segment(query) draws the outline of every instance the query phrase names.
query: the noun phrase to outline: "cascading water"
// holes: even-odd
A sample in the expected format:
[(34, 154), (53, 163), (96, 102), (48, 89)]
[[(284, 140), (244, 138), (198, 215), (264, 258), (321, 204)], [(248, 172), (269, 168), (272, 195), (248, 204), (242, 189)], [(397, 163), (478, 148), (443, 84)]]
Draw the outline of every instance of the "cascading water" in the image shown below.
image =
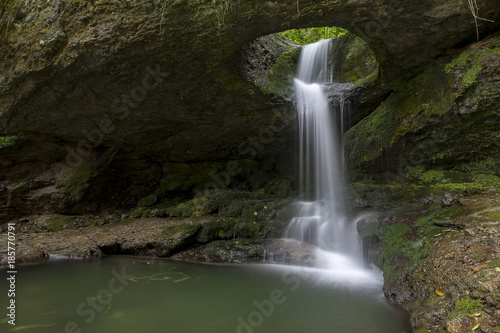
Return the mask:
[(354, 263), (360, 254), (358, 239), (354, 224), (347, 219), (344, 206), (342, 189), (344, 188), (342, 158), (339, 134), (336, 127), (335, 117), (331, 112), (327, 98), (323, 90), (325, 84), (329, 84), (333, 82), (332, 68), (329, 64), (328, 56), (331, 46), (331, 40), (324, 40), (305, 46), (302, 51), (295, 83), (299, 137), (300, 163), (300, 184), (302, 196), (306, 201), (298, 202), (299, 214), (291, 222), (286, 232), (286, 237), (309, 243), (318, 248), (318, 259), (320, 266), (334, 268), (344, 267)]

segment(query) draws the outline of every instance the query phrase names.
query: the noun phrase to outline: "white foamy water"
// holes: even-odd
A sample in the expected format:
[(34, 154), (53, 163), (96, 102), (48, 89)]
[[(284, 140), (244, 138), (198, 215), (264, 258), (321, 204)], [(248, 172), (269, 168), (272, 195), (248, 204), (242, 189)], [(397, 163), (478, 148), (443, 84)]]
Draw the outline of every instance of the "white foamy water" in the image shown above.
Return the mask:
[(302, 51), (295, 84), (299, 138), (300, 170), (300, 186), (302, 197), (308, 200), (295, 203), (298, 207), (298, 214), (291, 222), (286, 232), (285, 237), (309, 243), (318, 248), (317, 257), (318, 267), (337, 271), (342, 270), (364, 274), (361, 263), (361, 253), (355, 223), (346, 217), (343, 198), (344, 185), (341, 146), (338, 131), (343, 129), (336, 129), (335, 118), (330, 108), (327, 97), (324, 92), (323, 85), (332, 83), (333, 79), (331, 67), (328, 57), (331, 46), (331, 40), (323, 40), (316, 43), (305, 46)]

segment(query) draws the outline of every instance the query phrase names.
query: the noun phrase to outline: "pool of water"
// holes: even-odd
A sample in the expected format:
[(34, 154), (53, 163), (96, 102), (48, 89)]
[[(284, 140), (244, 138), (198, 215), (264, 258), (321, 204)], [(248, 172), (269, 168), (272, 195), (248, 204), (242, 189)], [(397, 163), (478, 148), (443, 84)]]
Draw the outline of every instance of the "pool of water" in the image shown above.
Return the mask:
[[(0, 325), (1, 332), (72, 333), (84, 332), (99, 333), (120, 332), (231, 333), (274, 333), (278, 332), (317, 333), (327, 332), (350, 333), (396, 333), (409, 332), (408, 319), (403, 313), (388, 304), (383, 297), (380, 279), (360, 270), (324, 270), (276, 265), (216, 265), (181, 263), (158, 259), (148, 259), (133, 257), (108, 257), (89, 261), (56, 261), (41, 265), (26, 266), (18, 269), (16, 299), (16, 326), (11, 326), (3, 319)], [(8, 290), (6, 278), (1, 278), (1, 293)], [(2, 296), (2, 309), (8, 302)], [(8, 274), (3, 269), (3, 277)]]

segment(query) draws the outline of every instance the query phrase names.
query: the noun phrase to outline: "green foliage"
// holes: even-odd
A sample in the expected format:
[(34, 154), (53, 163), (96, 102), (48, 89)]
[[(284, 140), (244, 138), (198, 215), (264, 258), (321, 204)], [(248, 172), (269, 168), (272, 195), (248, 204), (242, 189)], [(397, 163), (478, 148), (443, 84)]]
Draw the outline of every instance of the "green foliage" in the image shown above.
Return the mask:
[(335, 27), (323, 27), (321, 28), (293, 29), (280, 33), (280, 35), (298, 44), (304, 45), (316, 42), (322, 39), (326, 39), (335, 38), (344, 35), (348, 31), (341, 28)]
[(70, 194), (74, 200), (78, 201), (82, 199), (86, 192), (89, 186), (90, 181), (96, 172), (96, 165), (91, 163), (84, 163), (75, 170), (72, 175), (68, 180), (63, 188), (63, 191)]
[(19, 138), (16, 136), (0, 136), (0, 149), (2, 149), (7, 148), (12, 146), (16, 143)]

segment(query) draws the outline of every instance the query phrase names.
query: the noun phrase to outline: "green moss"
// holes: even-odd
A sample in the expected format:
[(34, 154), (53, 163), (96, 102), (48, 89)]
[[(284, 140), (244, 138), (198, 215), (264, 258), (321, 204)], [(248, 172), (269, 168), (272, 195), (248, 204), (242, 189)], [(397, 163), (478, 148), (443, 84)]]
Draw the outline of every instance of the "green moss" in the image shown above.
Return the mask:
[(382, 224), (381, 220), (376, 222), (368, 223), (358, 223), (356, 224), (359, 238), (362, 239), (367, 237), (378, 236), (382, 236), (383, 232), (382, 227), (381, 229)]
[(95, 175), (97, 168), (95, 164), (89, 163), (84, 163), (74, 170), (73, 174), (71, 176), (68, 180), (63, 188), (63, 191), (70, 194), (73, 199), (77, 201), (81, 200), (85, 194), (87, 189), (88, 189), (91, 178)]
[(376, 77), (378, 65), (376, 58), (372, 50), (366, 42), (359, 37), (351, 37), (349, 43), (346, 47), (348, 51), (341, 65), (340, 73), (339, 74), (343, 81), (348, 82), (353, 82), (357, 85), (358, 84), (369, 82)]
[[(351, 184), (348, 190), (348, 197), (352, 203), (360, 200), (360, 199), (366, 202), (370, 207), (383, 210), (404, 208), (408, 209), (415, 205), (415, 201), (429, 193), (427, 187), (403, 183), (390, 185), (386, 184), (367, 183), (361, 182), (356, 182)], [(354, 203), (353, 208), (356, 208)]]
[(415, 166), (417, 167), (407, 168), (407, 177), (411, 180), (415, 181), (421, 184), (439, 183), (443, 184), (445, 183), (449, 183), (451, 180), (445, 177), (445, 171), (441, 170), (427, 170), (427, 172), (423, 166)]
[(153, 194), (143, 198), (138, 202), (137, 206), (140, 207), (148, 207), (152, 206), (157, 202), (158, 198), (159, 197), (155, 194)]
[(484, 305), (481, 300), (475, 300), (467, 296), (459, 299), (455, 304), (454, 310), (450, 313), (448, 317), (451, 318), (463, 317), (472, 315), (475, 313), (480, 312)]
[(151, 210), (147, 208), (141, 207), (137, 207), (139, 208), (136, 208), (131, 212), (129, 214), (130, 217), (135, 218), (148, 217)]
[(217, 202), (211, 200), (206, 197), (200, 197), (179, 204), (173, 207), (168, 208), (163, 211), (171, 217), (195, 217), (204, 216), (215, 213), (218, 208)]
[(204, 243), (219, 239), (229, 239), (237, 237), (244, 238), (252, 238), (257, 239), (262, 237), (261, 231), (263, 227), (260, 223), (244, 221), (243, 219), (231, 218), (224, 218), (204, 224), (197, 239), (201, 242)]
[(356, 168), (359, 164), (371, 161), (381, 156), (384, 151), (391, 147), (402, 137), (409, 133), (418, 131), (423, 123), (433, 116), (443, 114), (450, 109), (454, 101), (454, 95), (450, 83), (449, 77), (442, 72), (440, 68), (431, 66), (424, 72), (408, 82), (400, 85), (399, 90), (392, 94), (379, 108), (348, 131), (345, 136), (345, 147), (347, 163), (350, 168)]
[(174, 226), (166, 226), (162, 228), (162, 235), (166, 238), (185, 237), (194, 236), (201, 229), (201, 225), (198, 223), (184, 223), (186, 224), (182, 224)]
[(409, 231), (409, 227), (405, 224), (399, 223), (397, 224), (393, 224), (386, 227), (384, 232), (385, 252), (384, 256), (392, 254), (397, 253), (405, 243), (403, 236)]
[(74, 216), (58, 215), (56, 215), (51, 217), (46, 221), (47, 225), (47, 230), (53, 232), (55, 232), (63, 230), (66, 225), (74, 220)]
[(473, 161), (469, 163), (461, 165), (456, 167), (457, 170), (464, 172), (471, 175), (475, 182), (488, 187), (500, 187), (500, 162), (496, 157), (489, 156), (484, 159), (480, 160)]
[(288, 96), (291, 94), (293, 87), (293, 80), (295, 76), (298, 61), (301, 49), (299, 48), (294, 48), (287, 52), (281, 53), (279, 57), (268, 73), (266, 80), (268, 84), (266, 88), (273, 93), (277, 93), (281, 95)]
[(500, 44), (497, 37), (497, 42), (493, 41), (490, 46), (482, 50), (469, 50), (461, 53), (460, 56), (454, 59), (445, 66), (445, 72), (451, 73), (457, 69), (463, 71), (461, 82), (461, 88), (464, 90), (476, 84), (479, 76), (484, 68), (484, 62), (487, 57), (500, 54)]
[[(460, 209), (460, 206), (451, 206), (445, 208), (435, 207), (429, 211), (427, 215), (420, 218), (410, 224), (399, 223), (385, 226), (383, 234), (383, 253), (382, 253), (384, 277), (388, 278), (393, 272), (397, 275), (396, 279), (404, 275), (411, 276), (414, 272), (419, 270), (432, 250), (432, 244), (441, 237), (444, 231), (443, 227), (450, 218), (457, 214)], [(397, 266), (399, 271), (395, 272)]]
[(364, 85), (374, 83), (377, 81), (378, 76), (378, 72), (375, 72), (365, 77), (361, 78), (357, 80), (353, 83), (355, 86), (360, 85)]
[(7, 148), (12, 146), (17, 142), (19, 138), (16, 136), (0, 136), (0, 149), (2, 149)]
[(399, 254), (400, 250), (405, 243), (405, 241), (403, 237), (409, 230), (408, 226), (404, 224), (398, 223), (399, 224), (387, 225), (385, 228), (383, 234), (384, 245), (384, 249), (382, 255), (383, 269), (384, 277), (387, 278), (391, 275), (392, 271), (390, 261), (392, 257)]

